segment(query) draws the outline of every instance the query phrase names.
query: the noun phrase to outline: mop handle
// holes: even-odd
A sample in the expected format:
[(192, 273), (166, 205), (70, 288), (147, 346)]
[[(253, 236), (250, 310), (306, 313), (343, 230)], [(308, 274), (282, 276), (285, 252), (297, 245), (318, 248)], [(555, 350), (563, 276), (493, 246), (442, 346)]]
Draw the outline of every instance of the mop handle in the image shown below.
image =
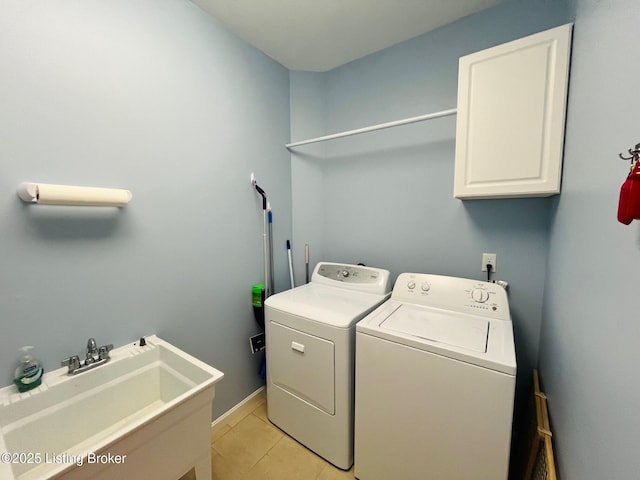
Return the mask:
[(260, 187), (256, 184), (254, 184), (254, 186), (255, 188), (262, 197), (263, 203), (263, 210), (266, 211), (267, 209), (267, 201), (266, 192)]
[(294, 288), (294, 282), (293, 269), (292, 260), (291, 245), (289, 240), (286, 242), (288, 254), (289, 268), (290, 278), (291, 288)]
[(269, 260), (269, 284), (271, 293), (274, 293), (275, 288), (274, 273), (274, 263), (273, 240), (273, 223), (271, 206), (269, 202), (267, 202), (268, 210), (268, 238)]
[(268, 254), (268, 248), (267, 225), (267, 213), (266, 208), (263, 212), (263, 250), (264, 272), (265, 298), (269, 297), (271, 292), (270, 291), (271, 286), (268, 281), (268, 267), (269, 263)]
[(262, 198), (263, 207), (263, 249), (264, 271), (265, 298), (270, 296), (272, 285), (269, 284), (269, 261), (268, 252), (267, 223), (267, 209), (268, 205), (266, 193), (257, 183), (252, 172), (251, 177), (251, 183)]
[(309, 245), (307, 244), (305, 244), (305, 261), (306, 279), (306, 283), (310, 282), (309, 281)]

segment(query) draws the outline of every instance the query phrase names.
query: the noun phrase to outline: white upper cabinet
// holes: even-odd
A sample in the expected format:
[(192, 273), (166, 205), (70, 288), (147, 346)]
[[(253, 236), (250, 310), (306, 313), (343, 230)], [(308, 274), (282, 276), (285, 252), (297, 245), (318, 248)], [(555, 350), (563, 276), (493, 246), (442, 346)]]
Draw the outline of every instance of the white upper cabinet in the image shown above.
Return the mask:
[(568, 24), (460, 58), (459, 67), (454, 196), (458, 198), (491, 198), (548, 196), (560, 193), (562, 160), (572, 24)]

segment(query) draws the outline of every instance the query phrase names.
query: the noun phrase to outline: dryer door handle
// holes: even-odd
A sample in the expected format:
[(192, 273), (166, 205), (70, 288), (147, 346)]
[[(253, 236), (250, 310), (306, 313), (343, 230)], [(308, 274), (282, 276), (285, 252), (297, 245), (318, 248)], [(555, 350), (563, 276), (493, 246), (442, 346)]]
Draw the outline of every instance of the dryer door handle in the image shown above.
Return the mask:
[(291, 342), (291, 347), (292, 349), (301, 353), (304, 353), (305, 347), (305, 345), (294, 341)]

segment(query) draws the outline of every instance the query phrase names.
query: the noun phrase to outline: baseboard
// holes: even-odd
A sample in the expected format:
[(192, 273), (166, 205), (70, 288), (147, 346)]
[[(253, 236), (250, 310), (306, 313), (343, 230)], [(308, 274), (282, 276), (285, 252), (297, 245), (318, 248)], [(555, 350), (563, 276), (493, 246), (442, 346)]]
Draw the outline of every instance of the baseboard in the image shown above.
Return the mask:
[(265, 386), (262, 386), (223, 414), (214, 420), (211, 425), (212, 431), (216, 431), (226, 425), (234, 426), (236, 424), (243, 418), (254, 410), (259, 405), (265, 401), (266, 397), (266, 393)]

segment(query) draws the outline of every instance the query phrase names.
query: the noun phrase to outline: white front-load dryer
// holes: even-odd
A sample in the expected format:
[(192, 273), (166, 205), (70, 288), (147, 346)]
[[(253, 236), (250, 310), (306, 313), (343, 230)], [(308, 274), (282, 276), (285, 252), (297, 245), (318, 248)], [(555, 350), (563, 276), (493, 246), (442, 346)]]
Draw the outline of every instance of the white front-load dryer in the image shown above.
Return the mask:
[(449, 480), (506, 480), (508, 475), (516, 369), (516, 363), (512, 324), (505, 290), (499, 285), (475, 280), (433, 275), (405, 273), (398, 277), (390, 299), (356, 325), (355, 466), (355, 476), (360, 480), (405, 480), (426, 479)]
[(388, 271), (371, 267), (321, 262), (314, 269), (310, 283), (269, 297), (265, 302), (266, 352), (267, 363), (267, 410), (269, 420), (292, 437), (339, 468), (349, 469), (353, 463), (353, 415), (355, 344), (355, 324), (387, 299), (390, 294), (390, 275)]

